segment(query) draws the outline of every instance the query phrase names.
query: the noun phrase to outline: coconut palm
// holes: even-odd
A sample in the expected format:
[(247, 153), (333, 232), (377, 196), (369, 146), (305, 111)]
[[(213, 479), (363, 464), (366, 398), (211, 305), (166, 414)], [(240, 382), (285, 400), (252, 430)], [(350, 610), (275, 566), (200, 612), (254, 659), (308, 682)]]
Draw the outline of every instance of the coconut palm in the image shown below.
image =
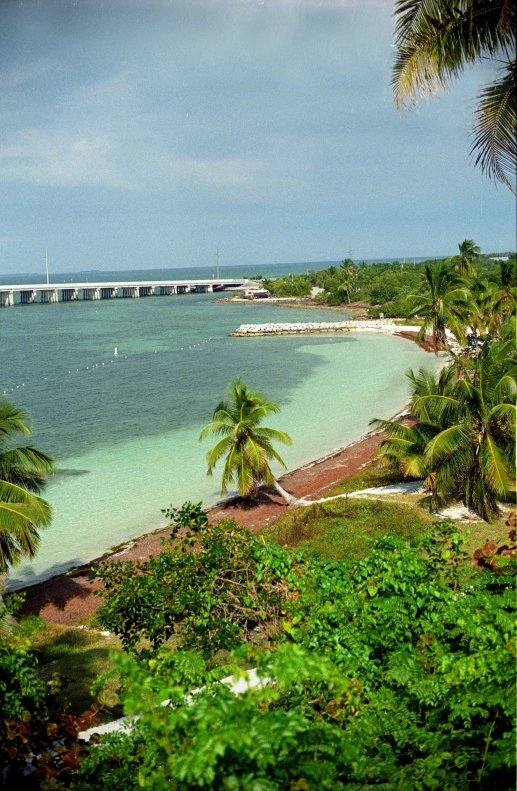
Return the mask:
[(252, 498), (256, 496), (261, 485), (272, 486), (281, 494), (289, 505), (298, 502), (278, 484), (269, 465), (269, 461), (275, 460), (285, 467), (285, 463), (271, 444), (276, 441), (285, 444), (291, 444), (292, 440), (286, 433), (276, 429), (260, 426), (261, 421), (269, 415), (280, 411), (277, 405), (266, 400), (262, 394), (256, 391), (252, 391), (237, 377), (229, 387), (227, 398), (219, 403), (214, 412), (212, 422), (202, 429), (200, 440), (212, 435), (220, 435), (221, 439), (207, 453), (208, 475), (212, 476), (214, 468), (219, 460), (226, 456), (222, 477), (221, 494), (227, 493), (229, 484), (235, 481), (242, 496)]
[(8, 402), (0, 402), (0, 572), (6, 572), (9, 566), (15, 565), (24, 557), (33, 557), (39, 542), (39, 529), (48, 526), (51, 520), (51, 508), (47, 501), (38, 496), (44, 487), (46, 476), (53, 472), (54, 461), (51, 456), (31, 446), (18, 446), (15, 441), (18, 435), (29, 436), (30, 431), (28, 414)]
[(396, 104), (399, 109), (416, 104), (418, 94), (424, 98), (448, 88), (453, 79), (462, 73), (466, 65), (488, 58), (502, 63), (501, 76), (482, 91), (475, 114), (474, 141), (470, 152), (484, 172), (515, 190), (516, 141), (515, 137), (516, 117), (515, 0), (396, 0), (396, 59), (393, 71), (392, 82)]
[(442, 373), (433, 385), (431, 376), (415, 378), (412, 411), (420, 420), (410, 428), (388, 421), (375, 421), (388, 432), (388, 438), (381, 443), (379, 451), (383, 463), (408, 475), (424, 478), (432, 493), (432, 505), (460, 498), (488, 522), (499, 513), (498, 502), (508, 501), (515, 497), (515, 444), (517, 380), (514, 343), (510, 341), (484, 345), (471, 371), (458, 357), (446, 375)]
[[(418, 422), (410, 425), (402, 424), (396, 421), (374, 419), (369, 423), (383, 430), (388, 436), (382, 440), (377, 451), (380, 457), (381, 466), (396, 474), (401, 474), (407, 477), (424, 479), (426, 486), (432, 490), (434, 478), (432, 469), (425, 456), (425, 449), (429, 441), (447, 426), (443, 421), (443, 411), (440, 407), (442, 398), (448, 398), (452, 393), (456, 377), (453, 365), (442, 368), (437, 377), (433, 373), (422, 368), (416, 374), (410, 369), (406, 374), (412, 385), (411, 413), (418, 417)], [(434, 402), (427, 397), (436, 396)]]
[(410, 295), (410, 298), (421, 300), (410, 312), (408, 318), (417, 315), (424, 317), (424, 322), (418, 336), (419, 343), (423, 342), (425, 334), (432, 333), (434, 351), (448, 348), (446, 329), (450, 329), (460, 343), (466, 343), (465, 330), (468, 322), (467, 318), (469, 307), (469, 291), (467, 281), (461, 276), (446, 262), (443, 261), (432, 267), (426, 263), (424, 270), (430, 293), (424, 297), (420, 295)]
[(492, 309), (493, 321), (495, 328), (499, 330), (504, 322), (508, 320), (510, 316), (515, 315), (517, 308), (517, 266), (515, 261), (500, 261), (500, 283), (494, 290), (492, 302)]
[(467, 239), (458, 245), (460, 254), (457, 268), (460, 273), (465, 276), (474, 277), (476, 276), (475, 270), (473, 266), (473, 260), (479, 256), (481, 251), (479, 247), (475, 245), (474, 240)]

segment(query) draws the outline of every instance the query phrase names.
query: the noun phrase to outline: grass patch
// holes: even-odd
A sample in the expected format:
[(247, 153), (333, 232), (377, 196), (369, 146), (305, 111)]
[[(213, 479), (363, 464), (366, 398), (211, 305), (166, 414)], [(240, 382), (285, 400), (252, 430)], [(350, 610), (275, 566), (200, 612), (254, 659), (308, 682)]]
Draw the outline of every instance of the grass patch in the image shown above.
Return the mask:
[(428, 513), (407, 505), (376, 500), (343, 499), (317, 504), (309, 508), (303, 507), (292, 511), (282, 517), (263, 533), (266, 537), (293, 548), (302, 547), (309, 552), (333, 560), (356, 559), (369, 554), (377, 537), (386, 534), (394, 534), (409, 539), (426, 531), (435, 517)]
[[(72, 629), (56, 624), (42, 624), (37, 633), (32, 636), (32, 642), (40, 662), (40, 676), (47, 681), (51, 681), (55, 673), (61, 677), (61, 689), (55, 697), (54, 707), (56, 711), (62, 711), (65, 706), (70, 713), (79, 715), (88, 709), (95, 700), (90, 691), (91, 685), (98, 675), (107, 672), (113, 668), (113, 663), (110, 657), (112, 651), (121, 651), (120, 641), (114, 635), (106, 636), (89, 629)], [(122, 715), (122, 710), (117, 707), (106, 713), (105, 719), (110, 720)], [(107, 685), (108, 690), (116, 691), (118, 684), (117, 678), (112, 678)]]

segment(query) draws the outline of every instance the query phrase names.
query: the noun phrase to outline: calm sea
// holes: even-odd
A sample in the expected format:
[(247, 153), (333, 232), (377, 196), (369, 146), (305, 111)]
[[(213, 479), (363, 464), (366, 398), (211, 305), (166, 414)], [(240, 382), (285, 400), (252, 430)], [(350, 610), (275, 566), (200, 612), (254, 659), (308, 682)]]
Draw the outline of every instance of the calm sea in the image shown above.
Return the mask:
[[(13, 570), (10, 585), (35, 582), (97, 556), (107, 549), (163, 525), (161, 508), (190, 499), (208, 505), (219, 499), (218, 476), (207, 478), (205, 455), (211, 443), (198, 443), (199, 431), (209, 420), (228, 383), (239, 373), (252, 388), (261, 388), (283, 411), (270, 422), (291, 434), (293, 445), (280, 451), (290, 469), (361, 437), (372, 417), (389, 417), (403, 406), (409, 395), (404, 373), (409, 367), (433, 367), (438, 363), (414, 344), (395, 337), (364, 335), (258, 338), (232, 338), (228, 335), (241, 323), (308, 320), (308, 313), (301, 308), (288, 309), (262, 304), (215, 304), (213, 295), (196, 294), (183, 296), (19, 306), (0, 309), (0, 392), (31, 412), (35, 430), (30, 442), (56, 455), (60, 469), (45, 492), (55, 511), (52, 526), (44, 531), (37, 558)], [(117, 273), (120, 278), (164, 277), (153, 272)], [(310, 321), (333, 320), (335, 313), (311, 311)], [(184, 277), (206, 277), (206, 270), (184, 270)], [(114, 277), (112, 273), (95, 273), (95, 279)], [(246, 275), (269, 274), (263, 266), (260, 272), (246, 271)]]

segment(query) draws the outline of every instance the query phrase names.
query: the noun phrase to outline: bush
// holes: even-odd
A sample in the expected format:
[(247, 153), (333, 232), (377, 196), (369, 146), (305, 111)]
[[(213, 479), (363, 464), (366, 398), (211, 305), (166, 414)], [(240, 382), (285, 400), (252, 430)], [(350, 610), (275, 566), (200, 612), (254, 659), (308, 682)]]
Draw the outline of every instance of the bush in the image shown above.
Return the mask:
[[(93, 776), (112, 791), (139, 786), (158, 791), (163, 788), (261, 791), (356, 791), (363, 789), (482, 791), (514, 788), (515, 632), (514, 564), (510, 561), (496, 573), (464, 564), (463, 540), (451, 522), (435, 525), (435, 530), (411, 546), (392, 536), (380, 538), (370, 556), (353, 563), (322, 563), (306, 567), (301, 597), (290, 601), (283, 626), (284, 640), (275, 653), (246, 648), (246, 660), (256, 663), (267, 684), (237, 696), (218, 683), (200, 658), (182, 654), (144, 664), (121, 659), (126, 686), (126, 712), (142, 714), (133, 736), (109, 740), (89, 757), (87, 783), (76, 787), (86, 791)], [(133, 780), (127, 785), (127, 762), (131, 762)], [(159, 705), (167, 697), (173, 705)], [(187, 696), (194, 685), (197, 694)]]
[(85, 745), (78, 742), (78, 732), (98, 722), (99, 707), (94, 707), (80, 717), (64, 714), (49, 718), (48, 711), (50, 698), (60, 686), (58, 677), (47, 683), (38, 676), (38, 662), (29, 639), (36, 625), (29, 618), (20, 624), (5, 619), (18, 609), (24, 598), (20, 596), (8, 596), (4, 602), (3, 612), (5, 628), (0, 648), (0, 775), (5, 791), (25, 789), (51, 788), (56, 790), (70, 787), (71, 774), (79, 765), (80, 758), (86, 754)]
[[(276, 544), (251, 535), (245, 528), (238, 527), (233, 519), (224, 520), (215, 525), (209, 525), (206, 514), (197, 506), (186, 504), (180, 511), (168, 511), (173, 520), (171, 538), (164, 542), (164, 551), (142, 563), (127, 561), (111, 561), (96, 567), (95, 572), (104, 585), (96, 594), (105, 597), (96, 617), (102, 626), (118, 635), (126, 650), (152, 652), (173, 636), (178, 648), (198, 650), (208, 657), (220, 648), (234, 648), (243, 640), (253, 639), (267, 641), (276, 632), (282, 607), (295, 593), (303, 560), (294, 560), (287, 551)], [(141, 644), (142, 639), (150, 642), (150, 648)]]
[[(0, 599), (5, 632), (2, 637), (0, 644), (0, 710), (4, 718), (13, 719), (36, 713), (42, 714), (45, 712), (46, 684), (39, 677), (37, 671), (38, 662), (30, 644), (30, 627), (22, 627), (11, 619), (13, 614), (21, 605), (24, 597), (17, 595)], [(0, 732), (2, 732), (2, 725), (0, 720)]]

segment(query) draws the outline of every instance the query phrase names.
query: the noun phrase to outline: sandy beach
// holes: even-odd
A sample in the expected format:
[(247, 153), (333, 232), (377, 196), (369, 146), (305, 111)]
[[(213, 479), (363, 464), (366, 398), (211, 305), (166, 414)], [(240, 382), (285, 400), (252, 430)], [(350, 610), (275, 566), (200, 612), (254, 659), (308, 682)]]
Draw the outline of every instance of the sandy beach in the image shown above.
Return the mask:
[[(95, 612), (101, 600), (92, 594), (98, 585), (90, 568), (101, 559), (97, 559), (50, 579), (22, 589), (27, 597), (20, 613), (42, 616), (47, 622), (74, 625), (82, 623)], [(282, 486), (297, 497), (320, 498), (330, 488), (344, 478), (354, 474), (372, 459), (382, 437), (379, 433), (368, 433), (359, 440), (345, 447), (283, 475), (279, 479)], [(285, 512), (287, 505), (276, 492), (261, 492), (255, 503), (251, 505), (234, 498), (214, 505), (209, 510), (210, 521), (215, 522), (221, 519), (233, 517), (241, 525), (256, 533), (270, 525)], [(103, 559), (110, 557), (139, 561), (144, 560), (161, 551), (161, 539), (170, 535), (166, 527), (134, 539), (112, 551), (102, 555)], [(397, 327), (398, 332), (393, 333), (417, 343), (417, 332), (410, 328)], [(426, 336), (424, 348), (428, 351), (432, 351), (431, 339)]]
[[(92, 561), (86, 565), (25, 589), (26, 599), (20, 614), (41, 616), (48, 622), (72, 626), (82, 623), (96, 611), (101, 600), (93, 595), (95, 589), (101, 586), (95, 580), (90, 567), (99, 561)], [(282, 485), (295, 496), (319, 498), (331, 487), (344, 478), (355, 473), (372, 459), (382, 436), (371, 432), (358, 441), (321, 459), (307, 464), (278, 478)], [(221, 519), (233, 517), (239, 524), (249, 528), (253, 532), (258, 532), (269, 525), (286, 511), (287, 505), (276, 492), (262, 492), (254, 505), (243, 505), (239, 499), (228, 500), (209, 509), (210, 521), (215, 522)], [(139, 561), (161, 551), (161, 539), (169, 536), (169, 530), (165, 528), (141, 537), (110, 553), (106, 553), (103, 558), (108, 557)]]

